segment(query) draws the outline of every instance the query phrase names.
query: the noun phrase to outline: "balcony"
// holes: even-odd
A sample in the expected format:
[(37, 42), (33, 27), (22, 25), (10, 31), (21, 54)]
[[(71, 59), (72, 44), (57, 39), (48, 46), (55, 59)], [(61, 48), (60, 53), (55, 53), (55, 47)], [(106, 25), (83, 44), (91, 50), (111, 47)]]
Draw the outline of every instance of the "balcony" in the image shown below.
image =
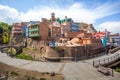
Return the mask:
[(29, 34), (29, 37), (39, 37), (39, 34)]
[(40, 29), (36, 28), (33, 28), (35, 29), (29, 29), (30, 33), (32, 31), (38, 31)]

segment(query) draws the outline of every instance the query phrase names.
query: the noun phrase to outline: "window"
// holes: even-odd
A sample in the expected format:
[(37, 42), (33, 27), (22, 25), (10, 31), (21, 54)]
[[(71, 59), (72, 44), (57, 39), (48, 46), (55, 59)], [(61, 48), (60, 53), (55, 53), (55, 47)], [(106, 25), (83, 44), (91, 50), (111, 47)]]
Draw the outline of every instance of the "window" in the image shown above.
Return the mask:
[(60, 36), (58, 35), (60, 34), (56, 34), (56, 37)]
[(60, 30), (61, 29), (57, 29), (59, 33)]
[(53, 28), (53, 32), (54, 31), (57, 29)]

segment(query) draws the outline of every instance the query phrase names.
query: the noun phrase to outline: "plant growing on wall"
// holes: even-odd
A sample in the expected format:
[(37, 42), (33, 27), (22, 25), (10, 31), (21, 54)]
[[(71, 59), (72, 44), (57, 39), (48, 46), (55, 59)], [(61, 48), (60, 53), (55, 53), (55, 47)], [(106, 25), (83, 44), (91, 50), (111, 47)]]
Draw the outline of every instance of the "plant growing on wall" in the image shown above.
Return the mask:
[(17, 58), (28, 60), (33, 60), (32, 56), (28, 55), (24, 54), (26, 53), (22, 53), (18, 55), (17, 54)]

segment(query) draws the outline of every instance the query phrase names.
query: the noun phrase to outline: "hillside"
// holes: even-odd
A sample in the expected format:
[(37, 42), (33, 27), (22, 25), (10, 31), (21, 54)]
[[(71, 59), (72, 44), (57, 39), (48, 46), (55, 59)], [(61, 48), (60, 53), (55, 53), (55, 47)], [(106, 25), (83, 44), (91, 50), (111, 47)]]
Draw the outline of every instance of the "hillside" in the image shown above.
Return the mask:
[(80, 22), (82, 23), (78, 23), (79, 26), (81, 30), (86, 30), (90, 32), (91, 33), (97, 32), (96, 31), (96, 30), (93, 26), (92, 24), (88, 24), (84, 23)]

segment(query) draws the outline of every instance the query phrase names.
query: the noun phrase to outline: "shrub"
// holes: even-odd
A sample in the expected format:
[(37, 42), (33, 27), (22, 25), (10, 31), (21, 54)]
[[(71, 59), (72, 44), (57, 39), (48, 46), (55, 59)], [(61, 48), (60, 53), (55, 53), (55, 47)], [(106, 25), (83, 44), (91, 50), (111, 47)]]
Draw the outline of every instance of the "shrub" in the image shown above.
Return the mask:
[(64, 49), (60, 47), (52, 47), (52, 49), (53, 49), (60, 53), (64, 51)]
[(3, 36), (3, 43), (5, 43), (5, 44), (9, 42), (8, 35), (6, 32)]
[(19, 76), (20, 75), (16, 72), (12, 71), (11, 74), (11, 75), (15, 76)]
[(10, 55), (15, 55), (16, 53), (16, 49), (12, 48), (11, 47), (8, 51), (8, 53), (12, 54)]
[(24, 80), (36, 80), (35, 77), (26, 75), (24, 76)]
[(120, 67), (117, 67), (115, 70), (118, 72), (120, 72)]
[(48, 80), (45, 78), (40, 78), (40, 80)]
[(23, 53), (22, 53), (18, 55), (17, 54), (17, 58), (28, 60), (33, 60), (33, 58), (29, 55), (27, 55)]
[(27, 47), (25, 48), (23, 49), (25, 50), (29, 50), (29, 48)]
[(45, 74), (51, 74), (48, 72), (42, 72)]
[(31, 49), (35, 51), (38, 49), (36, 48)]

